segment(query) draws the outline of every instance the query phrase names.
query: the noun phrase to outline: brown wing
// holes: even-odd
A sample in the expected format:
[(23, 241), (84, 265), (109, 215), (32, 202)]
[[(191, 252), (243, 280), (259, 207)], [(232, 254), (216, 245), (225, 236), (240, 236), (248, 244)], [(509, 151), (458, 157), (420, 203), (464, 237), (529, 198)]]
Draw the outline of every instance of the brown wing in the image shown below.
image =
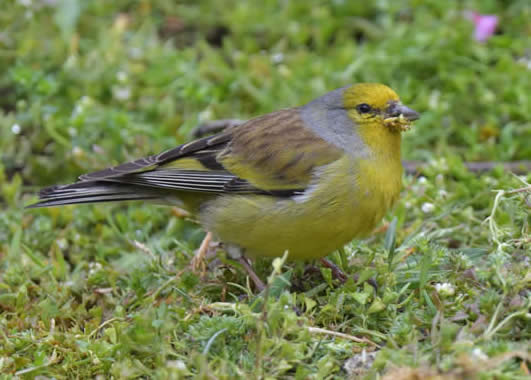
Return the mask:
[(331, 162), (339, 158), (342, 152), (316, 135), (309, 129), (305, 127), (300, 117), (298, 107), (268, 114), (254, 119), (213, 136), (198, 139), (167, 151), (113, 167), (80, 176), (79, 181), (108, 181), (183, 190), (221, 192), (272, 192), (301, 191), (309, 184), (314, 168)]
[(224, 194), (229, 193), (244, 193), (265, 194), (286, 197), (303, 192), (310, 183), (314, 169), (338, 159), (343, 154), (339, 149), (327, 143), (305, 127), (299, 115), (299, 110), (295, 108), (273, 113), (254, 119), (213, 136), (196, 140), (167, 151), (113, 167), (80, 176), (79, 181), (73, 184), (49, 187), (40, 192), (40, 201), (28, 207), (44, 207), (69, 204), (125, 200), (167, 198), (175, 190)]
[[(59, 197), (77, 201), (80, 196), (92, 196), (90, 188), (100, 189), (98, 196), (109, 195), (101, 193), (103, 182), (121, 184), (120, 192), (125, 185), (136, 186), (140, 189), (149, 188), (151, 197), (153, 189), (221, 193), (245, 193), (268, 194), (279, 196), (289, 196), (304, 191), (310, 182), (313, 170), (317, 167), (333, 161), (340, 157), (342, 151), (330, 145), (304, 126), (297, 107), (273, 113), (257, 118), (213, 136), (196, 140), (167, 151), (113, 167), (80, 176), (79, 180), (76, 184), (49, 188), (41, 191), (41, 198), (48, 199)], [(117, 185), (111, 188), (115, 192)]]
[(309, 184), (314, 168), (336, 161), (342, 154), (341, 150), (331, 145), (304, 126), (298, 108), (283, 110), (256, 118), (232, 129), (232, 136), (230, 142), (217, 157), (217, 161), (222, 164), (224, 168), (253, 186), (264, 190), (303, 189)]

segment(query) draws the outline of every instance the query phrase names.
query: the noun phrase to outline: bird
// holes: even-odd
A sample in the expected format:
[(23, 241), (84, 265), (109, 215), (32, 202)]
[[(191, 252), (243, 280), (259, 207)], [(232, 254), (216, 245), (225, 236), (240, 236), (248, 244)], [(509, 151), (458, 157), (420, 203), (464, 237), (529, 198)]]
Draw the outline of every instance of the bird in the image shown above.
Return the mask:
[[(194, 215), (210, 236), (220, 241), (229, 255), (241, 261), (247, 270), (253, 270), (245, 258), (276, 258), (287, 253), (289, 260), (307, 260), (323, 258), (352, 240), (368, 236), (399, 198), (402, 179), (401, 148), (401, 134), (409, 129), (420, 114), (402, 103), (396, 92), (386, 85), (377, 83), (359, 83), (338, 88), (301, 106), (283, 109), (253, 118), (241, 124), (232, 126), (213, 135), (200, 138), (160, 153), (112, 167), (82, 175), (72, 184), (51, 186), (40, 190), (38, 202), (27, 207), (32, 208), (99, 202), (145, 200), (177, 206)], [(264, 286), (256, 275), (248, 272), (258, 287)]]

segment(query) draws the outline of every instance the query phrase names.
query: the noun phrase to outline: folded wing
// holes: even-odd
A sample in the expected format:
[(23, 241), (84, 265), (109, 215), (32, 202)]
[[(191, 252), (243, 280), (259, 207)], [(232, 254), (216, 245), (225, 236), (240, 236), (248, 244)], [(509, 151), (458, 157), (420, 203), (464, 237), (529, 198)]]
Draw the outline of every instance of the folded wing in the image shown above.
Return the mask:
[(39, 202), (29, 207), (44, 207), (57, 205), (111, 201), (166, 198), (179, 191), (219, 194), (261, 194), (282, 197), (287, 197), (302, 193), (311, 181), (313, 169), (338, 159), (341, 152), (305, 128), (298, 115), (297, 109), (289, 109), (262, 116), (213, 136), (202, 138), (161, 153), (81, 176), (75, 184), (48, 187), (41, 191)]

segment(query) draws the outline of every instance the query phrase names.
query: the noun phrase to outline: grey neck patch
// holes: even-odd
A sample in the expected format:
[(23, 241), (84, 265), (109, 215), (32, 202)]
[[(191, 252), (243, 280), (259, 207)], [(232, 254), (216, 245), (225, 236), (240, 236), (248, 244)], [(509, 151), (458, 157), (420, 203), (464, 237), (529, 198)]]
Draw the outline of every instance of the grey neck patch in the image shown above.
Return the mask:
[(362, 157), (366, 158), (370, 156), (370, 151), (357, 132), (357, 126), (349, 117), (343, 105), (343, 94), (344, 90), (351, 86), (347, 86), (328, 93), (299, 108), (301, 117), (307, 127), (320, 137), (331, 144), (342, 149), (347, 153), (358, 158)]

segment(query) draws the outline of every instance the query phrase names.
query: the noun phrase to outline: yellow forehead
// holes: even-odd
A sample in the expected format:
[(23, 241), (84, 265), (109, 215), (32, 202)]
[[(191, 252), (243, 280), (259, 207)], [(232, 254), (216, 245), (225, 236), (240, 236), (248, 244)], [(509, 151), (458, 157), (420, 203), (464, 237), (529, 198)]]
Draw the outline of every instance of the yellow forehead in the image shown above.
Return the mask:
[(352, 86), (346, 89), (343, 94), (344, 107), (347, 109), (353, 108), (360, 104), (365, 103), (369, 105), (373, 108), (382, 109), (386, 107), (390, 101), (399, 101), (398, 95), (390, 88), (382, 84), (374, 83), (360, 83)]

